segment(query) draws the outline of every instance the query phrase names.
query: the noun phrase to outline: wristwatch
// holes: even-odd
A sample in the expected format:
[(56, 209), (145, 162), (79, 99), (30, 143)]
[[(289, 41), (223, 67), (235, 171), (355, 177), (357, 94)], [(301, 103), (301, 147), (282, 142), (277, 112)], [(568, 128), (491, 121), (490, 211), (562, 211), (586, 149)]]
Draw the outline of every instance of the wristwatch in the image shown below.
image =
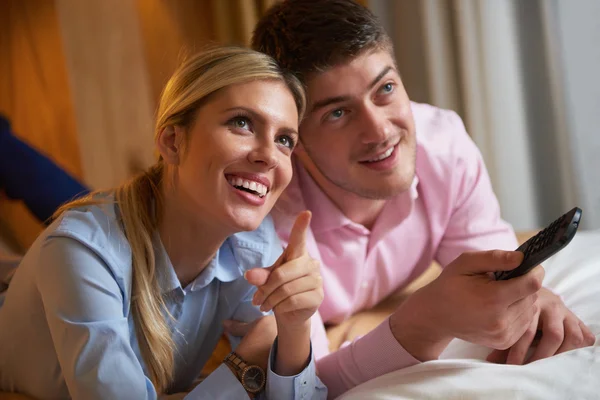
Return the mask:
[(264, 370), (260, 367), (256, 365), (248, 365), (236, 352), (231, 352), (223, 361), (235, 374), (245, 390), (249, 393), (255, 395), (264, 389), (266, 381), (266, 376)]

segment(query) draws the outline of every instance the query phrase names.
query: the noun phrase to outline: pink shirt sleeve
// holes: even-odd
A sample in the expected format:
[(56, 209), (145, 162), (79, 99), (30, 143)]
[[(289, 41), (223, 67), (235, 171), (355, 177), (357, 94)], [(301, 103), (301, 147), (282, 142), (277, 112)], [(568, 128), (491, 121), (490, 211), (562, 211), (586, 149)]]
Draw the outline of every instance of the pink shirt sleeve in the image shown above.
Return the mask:
[(492, 249), (513, 250), (517, 248), (517, 240), (511, 225), (504, 221), (501, 216), (499, 203), (494, 193), (488, 173), (480, 152), (466, 131), (463, 122), (457, 114), (451, 112), (449, 116), (452, 121), (452, 138), (455, 155), (452, 159), (452, 183), (450, 187), (451, 194), (454, 198), (448, 224), (437, 249), (436, 259), (442, 266), (446, 266), (462, 253), (467, 251), (488, 250)]
[[(388, 319), (387, 319), (372, 331), (334, 352), (324, 355), (322, 345), (323, 341), (327, 342), (327, 337), (323, 339), (320, 335), (326, 335), (321, 321), (322, 333), (313, 330), (313, 347), (317, 361), (317, 372), (319, 377), (328, 388), (329, 397), (334, 398), (356, 386), (369, 380), (393, 371), (420, 363), (401, 346), (392, 334)], [(317, 346), (320, 346), (321, 353), (317, 354)], [(313, 318), (313, 323), (317, 322)]]

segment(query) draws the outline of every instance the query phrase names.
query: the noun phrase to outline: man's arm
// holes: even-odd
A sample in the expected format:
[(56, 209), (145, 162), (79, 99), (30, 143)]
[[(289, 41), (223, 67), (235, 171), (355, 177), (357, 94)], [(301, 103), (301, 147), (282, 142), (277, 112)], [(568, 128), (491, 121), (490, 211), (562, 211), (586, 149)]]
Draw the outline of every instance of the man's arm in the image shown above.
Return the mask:
[[(419, 363), (409, 352), (404, 349), (394, 336), (390, 327), (390, 321), (387, 319), (372, 331), (336, 351), (326, 355), (320, 354), (315, 356), (322, 356), (317, 361), (317, 370), (319, 377), (327, 387), (329, 392), (329, 398), (334, 398), (356, 386), (378, 376)], [(324, 330), (313, 331), (313, 343), (322, 343), (327, 341)], [(313, 324), (317, 322), (313, 319)]]
[(42, 222), (48, 221), (60, 205), (88, 193), (89, 189), (70, 175), (46, 156), (12, 134), (9, 122), (0, 114), (0, 190), (4, 190), (9, 198), (22, 200), (31, 212)]
[[(436, 258), (443, 267), (464, 252), (478, 250), (499, 249), (512, 250), (517, 248), (518, 244), (511, 226), (502, 220), (498, 201), (494, 193), (487, 170), (480, 152), (465, 130), (462, 120), (453, 112), (449, 117), (451, 121), (454, 152), (459, 155), (454, 161), (451, 190), (454, 190), (454, 206), (448, 224), (437, 251)], [(551, 356), (557, 353), (588, 345), (595, 340), (591, 332), (564, 304), (562, 300), (544, 287), (539, 293), (540, 298), (537, 304), (539, 310), (534, 317), (530, 327), (508, 352), (492, 354), (490, 360), (498, 361), (503, 360), (512, 364), (522, 364), (538, 330), (545, 334), (530, 360), (534, 360)]]

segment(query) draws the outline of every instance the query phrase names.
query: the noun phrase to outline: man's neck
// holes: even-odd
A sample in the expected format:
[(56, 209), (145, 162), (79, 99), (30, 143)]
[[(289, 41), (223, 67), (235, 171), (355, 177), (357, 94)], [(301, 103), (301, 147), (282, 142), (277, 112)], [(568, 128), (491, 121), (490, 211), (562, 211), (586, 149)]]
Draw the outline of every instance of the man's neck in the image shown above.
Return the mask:
[(341, 210), (345, 216), (354, 222), (362, 225), (371, 231), (386, 203), (386, 200), (375, 200), (362, 198), (352, 194), (347, 194), (343, 197), (334, 199), (328, 194), (328, 195), (337, 206)]
[(386, 199), (380, 200), (370, 199), (359, 196), (334, 184), (321, 174), (315, 166), (311, 163), (305, 163), (299, 160), (300, 163), (322, 191), (347, 218), (356, 223), (362, 225), (371, 231), (378, 217), (382, 211), (386, 203)]

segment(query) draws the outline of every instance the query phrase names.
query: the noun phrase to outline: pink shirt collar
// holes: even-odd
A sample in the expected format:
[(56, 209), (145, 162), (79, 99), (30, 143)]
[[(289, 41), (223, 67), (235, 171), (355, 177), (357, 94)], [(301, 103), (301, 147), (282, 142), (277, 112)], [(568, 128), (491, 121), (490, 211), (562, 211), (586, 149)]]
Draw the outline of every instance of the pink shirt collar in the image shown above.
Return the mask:
[[(311, 224), (311, 228), (315, 234), (333, 230), (348, 226), (366, 235), (370, 233), (367, 228), (348, 219), (322, 190), (297, 158), (294, 156), (294, 173), (299, 185), (302, 189), (304, 201), (307, 209), (312, 210), (313, 216)], [(418, 184), (419, 180), (416, 174), (408, 192), (401, 193), (389, 201), (376, 222), (375, 229), (379, 224), (382, 216), (391, 210), (395, 210), (393, 219), (396, 223), (400, 215), (402, 220), (409, 214), (414, 202), (418, 197)], [(397, 210), (404, 211), (398, 214)]]

